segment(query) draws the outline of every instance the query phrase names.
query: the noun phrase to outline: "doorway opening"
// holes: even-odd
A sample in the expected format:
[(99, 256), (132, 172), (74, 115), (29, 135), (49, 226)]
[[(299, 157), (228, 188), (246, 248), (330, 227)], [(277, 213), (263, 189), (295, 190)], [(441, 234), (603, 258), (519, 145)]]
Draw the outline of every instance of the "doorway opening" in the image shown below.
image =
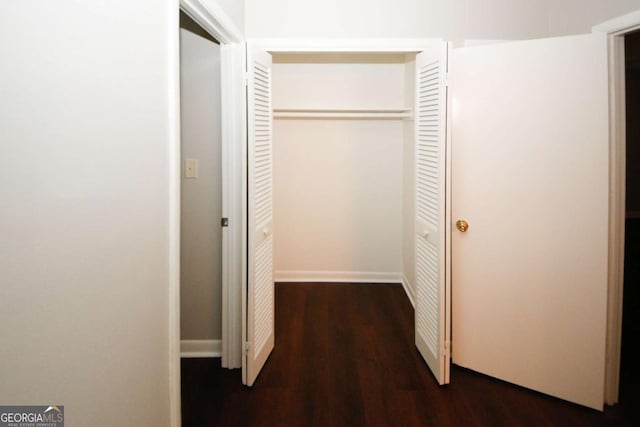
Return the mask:
[(640, 356), (640, 348), (635, 340), (640, 332), (640, 290), (638, 286), (640, 282), (640, 32), (634, 32), (624, 35), (625, 55), (625, 108), (626, 112), (625, 129), (626, 135), (625, 166), (625, 233), (623, 303), (620, 383), (620, 401), (625, 402), (636, 401), (638, 394), (638, 381), (640, 377), (640, 370), (636, 367), (636, 362)]
[(222, 235), (220, 220), (222, 216), (221, 153), (221, 89), (220, 46), (217, 41), (182, 11), (180, 17), (180, 75), (181, 131), (181, 266), (181, 344), (183, 357), (220, 357), (222, 280)]
[[(222, 274), (223, 247), (221, 221), (222, 216), (222, 143), (221, 120), (222, 111), (221, 94), (221, 47), (218, 41), (186, 14), (180, 10), (180, 161), (181, 165), (180, 186), (180, 334), (181, 358), (217, 358), (221, 357), (222, 319)], [(207, 359), (207, 364), (217, 366), (215, 359)], [(191, 415), (183, 412), (183, 422)]]
[(368, 47), (363, 43), (339, 46), (334, 42), (306, 47), (292, 45), (268, 46), (255, 42), (247, 47), (248, 98), (248, 284), (243, 305), (246, 309), (244, 384), (252, 385), (274, 346), (274, 282), (403, 283), (410, 300), (415, 297), (416, 345), (440, 384), (448, 383), (448, 311), (445, 306), (448, 291), (444, 252), (446, 243), (444, 156), (445, 137), (444, 120), (446, 93), (445, 77), (447, 45), (441, 41), (431, 41), (419, 46), (395, 44)]
[[(171, 39), (171, 53), (170, 96), (172, 108), (168, 117), (172, 135), (169, 156), (170, 161), (169, 180), (170, 189), (169, 242), (170, 279), (169, 286), (170, 357), (171, 425), (180, 425), (181, 403), (181, 356), (185, 356), (185, 334), (181, 334), (182, 325), (181, 312), (181, 263), (184, 267), (180, 245), (185, 240), (181, 228), (181, 215), (184, 211), (181, 194), (184, 182), (184, 158), (199, 159), (184, 153), (181, 140), (184, 136), (186, 112), (180, 95), (184, 90), (185, 79), (180, 80), (180, 61), (185, 49), (180, 49), (180, 42), (185, 30), (194, 38), (198, 38), (219, 50), (218, 67), (218, 77), (213, 77), (210, 81), (217, 81), (218, 87), (219, 120), (217, 130), (220, 142), (219, 171), (220, 213), (208, 220), (214, 221), (214, 229), (220, 231), (221, 282), (219, 299), (220, 311), (214, 316), (219, 319), (220, 340), (195, 339), (189, 344), (195, 352), (219, 356), (222, 367), (231, 369), (241, 366), (241, 344), (238, 332), (241, 324), (241, 284), (244, 280), (242, 255), (246, 217), (241, 195), (245, 184), (243, 173), (246, 169), (243, 144), (246, 134), (243, 118), (245, 109), (243, 69), (244, 65), (244, 48), (242, 35), (231, 20), (219, 9), (205, 6), (201, 0), (180, 0), (178, 9), (172, 17), (174, 32)], [(209, 173), (205, 164), (198, 162), (197, 175)], [(189, 166), (189, 174), (196, 174), (194, 161)], [(222, 218), (227, 218), (227, 224), (223, 227)], [(201, 178), (189, 178), (191, 183)], [(183, 12), (181, 27), (180, 22), (180, 16)], [(203, 238), (198, 234), (195, 239)]]

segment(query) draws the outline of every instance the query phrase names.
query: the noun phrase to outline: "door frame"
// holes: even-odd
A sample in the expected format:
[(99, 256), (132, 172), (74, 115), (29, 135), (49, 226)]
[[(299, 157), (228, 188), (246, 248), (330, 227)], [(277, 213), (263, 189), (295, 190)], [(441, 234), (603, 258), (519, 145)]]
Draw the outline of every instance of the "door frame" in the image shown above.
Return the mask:
[(270, 53), (347, 53), (418, 53), (432, 46), (436, 43), (442, 43), (442, 38), (427, 38), (377, 39), (373, 38), (369, 39), (361, 39), (357, 38), (349, 39), (315, 38), (254, 38), (246, 40), (248, 44), (258, 47)]
[[(272, 54), (282, 53), (293, 54), (326, 53), (338, 53), (355, 54), (362, 53), (385, 54), (402, 54), (419, 53), (435, 46), (441, 46), (443, 39), (439, 38), (363, 39), (359, 38), (347, 39), (319, 38), (251, 38), (247, 40), (247, 47), (258, 48)], [(445, 299), (445, 317), (451, 320), (451, 223), (451, 187), (450, 183), (451, 173), (450, 145), (451, 141), (451, 124), (450, 115), (451, 111), (450, 92), (446, 83), (447, 92), (444, 99), (447, 103), (447, 118), (442, 130), (446, 133), (444, 149), (446, 153), (444, 167), (446, 168), (445, 175), (445, 217), (444, 221), (446, 237), (444, 250), (445, 256), (445, 286), (448, 294)], [(402, 279), (403, 287), (414, 308), (415, 306), (414, 297), (409, 293), (406, 279)], [(451, 331), (450, 321), (446, 326), (447, 343), (450, 343)], [(243, 265), (247, 266), (247, 252), (243, 250)], [(453, 45), (448, 42), (446, 48), (448, 54)], [(449, 383), (449, 371), (446, 375), (446, 382)], [(415, 249), (415, 241), (412, 245)], [(242, 315), (246, 317), (246, 311)]]
[(181, 144), (180, 127), (180, 63), (179, 10), (185, 13), (220, 43), (221, 51), (221, 97), (222, 115), (221, 119), (222, 149), (222, 216), (229, 218), (229, 226), (222, 229), (222, 332), (221, 353), (223, 367), (234, 368), (241, 366), (240, 314), (241, 304), (239, 292), (244, 279), (242, 264), (244, 217), (243, 213), (244, 173), (247, 163), (243, 160), (244, 147), (243, 140), (245, 136), (244, 123), (245, 100), (242, 95), (244, 88), (243, 74), (244, 64), (242, 42), (243, 36), (223, 10), (215, 2), (205, 6), (202, 0), (179, 0), (179, 7), (174, 10), (170, 19), (172, 37), (168, 40), (169, 58), (168, 94), (172, 108), (169, 112), (168, 125), (170, 134), (169, 159), (169, 215), (168, 220), (169, 256), (169, 356), (170, 426), (181, 426), (180, 335), (180, 194), (181, 164), (180, 148)]
[(625, 68), (624, 35), (640, 29), (640, 11), (636, 11), (597, 25), (592, 28), (593, 33), (605, 33), (608, 40), (609, 110), (610, 129), (609, 154), (609, 187), (610, 191), (609, 208), (608, 289), (607, 314), (607, 332), (605, 378), (605, 393), (604, 400), (607, 405), (618, 403), (619, 397), (621, 345), (624, 269), (625, 219), (626, 135), (625, 97)]

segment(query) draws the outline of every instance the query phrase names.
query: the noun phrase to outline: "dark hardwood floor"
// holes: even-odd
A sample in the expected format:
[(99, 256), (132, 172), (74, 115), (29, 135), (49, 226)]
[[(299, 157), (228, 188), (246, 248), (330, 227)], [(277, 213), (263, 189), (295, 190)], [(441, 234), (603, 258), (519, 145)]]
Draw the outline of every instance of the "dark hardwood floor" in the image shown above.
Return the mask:
[(240, 370), (221, 369), (219, 359), (182, 359), (182, 417), (184, 426), (404, 426), (579, 426), (640, 425), (640, 403), (635, 392), (623, 393), (621, 403), (601, 413), (518, 387), (454, 366), (449, 385), (442, 387), (437, 385), (413, 343), (413, 310), (401, 285), (276, 284), (276, 346), (252, 389), (242, 386)]

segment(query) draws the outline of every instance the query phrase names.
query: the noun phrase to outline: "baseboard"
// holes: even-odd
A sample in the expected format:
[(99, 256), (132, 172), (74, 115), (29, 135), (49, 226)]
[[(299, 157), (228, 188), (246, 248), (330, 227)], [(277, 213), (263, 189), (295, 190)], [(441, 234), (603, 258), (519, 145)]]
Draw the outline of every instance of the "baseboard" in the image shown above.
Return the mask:
[(403, 273), (402, 278), (402, 285), (404, 289), (406, 294), (412, 305), (415, 309), (415, 296), (412, 285), (411, 284), (407, 277)]
[(279, 282), (331, 282), (358, 283), (402, 283), (402, 273), (396, 272), (368, 272), (346, 271), (274, 271), (274, 281)]
[(221, 357), (221, 340), (181, 340), (181, 358), (193, 358), (216, 357)]

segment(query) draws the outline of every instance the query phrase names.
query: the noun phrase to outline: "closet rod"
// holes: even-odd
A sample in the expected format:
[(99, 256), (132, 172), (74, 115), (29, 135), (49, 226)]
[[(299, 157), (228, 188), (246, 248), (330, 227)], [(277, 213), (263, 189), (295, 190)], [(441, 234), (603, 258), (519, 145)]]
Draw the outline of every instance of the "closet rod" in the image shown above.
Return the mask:
[(274, 109), (274, 118), (288, 119), (303, 118), (316, 118), (320, 119), (324, 118), (347, 119), (410, 119), (413, 117), (411, 109), (400, 109)]

